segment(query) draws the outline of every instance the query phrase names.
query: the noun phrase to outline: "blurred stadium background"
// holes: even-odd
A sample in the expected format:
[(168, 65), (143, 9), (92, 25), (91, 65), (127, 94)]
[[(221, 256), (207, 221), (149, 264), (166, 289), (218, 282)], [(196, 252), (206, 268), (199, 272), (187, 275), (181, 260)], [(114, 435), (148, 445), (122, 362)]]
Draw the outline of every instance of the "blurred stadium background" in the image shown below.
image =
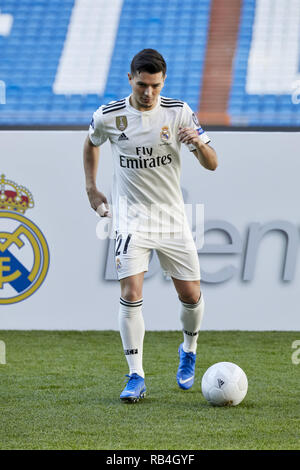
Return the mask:
[(300, 73), (300, 0), (76, 0), (0, 0), (0, 128), (50, 126), (86, 128), (95, 109), (102, 104), (130, 94), (127, 74), (131, 57), (141, 49), (150, 47), (159, 50), (168, 62), (168, 76), (163, 95), (184, 100), (198, 113), (202, 124), (210, 128), (290, 128), (300, 126), (300, 108), (298, 96)]

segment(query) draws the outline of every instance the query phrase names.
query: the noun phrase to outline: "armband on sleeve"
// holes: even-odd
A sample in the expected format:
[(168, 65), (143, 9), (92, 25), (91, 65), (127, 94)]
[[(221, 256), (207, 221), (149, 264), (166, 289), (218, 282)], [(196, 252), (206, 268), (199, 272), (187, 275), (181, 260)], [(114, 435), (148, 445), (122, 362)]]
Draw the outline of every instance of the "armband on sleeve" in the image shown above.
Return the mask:
[[(200, 138), (201, 139), (203, 143), (208, 144), (211, 140), (207, 134), (204, 131), (201, 126), (196, 129)], [(196, 150), (196, 148), (193, 144), (189, 144), (187, 145), (190, 151), (192, 151)]]
[[(206, 144), (210, 142), (211, 140), (207, 134), (205, 133), (200, 124), (197, 115), (192, 110), (186, 102), (185, 105), (183, 109), (182, 122), (181, 126), (184, 127), (188, 127), (192, 128), (196, 130), (201, 140)], [(196, 148), (193, 144), (192, 144), (187, 144), (187, 146), (191, 152), (197, 149)]]

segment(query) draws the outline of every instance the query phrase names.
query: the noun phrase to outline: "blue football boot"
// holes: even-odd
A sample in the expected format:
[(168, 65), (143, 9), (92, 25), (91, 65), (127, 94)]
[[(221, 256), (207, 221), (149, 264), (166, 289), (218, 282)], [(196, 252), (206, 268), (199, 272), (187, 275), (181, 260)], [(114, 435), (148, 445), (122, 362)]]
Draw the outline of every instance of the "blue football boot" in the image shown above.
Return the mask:
[(177, 382), (180, 388), (187, 390), (191, 388), (194, 383), (195, 369), (196, 358), (196, 354), (191, 352), (187, 353), (183, 350), (183, 342), (179, 347), (178, 351), (179, 355), (179, 365), (176, 378), (177, 378)]
[(144, 378), (135, 373), (134, 373), (130, 375), (125, 375), (130, 378), (129, 379), (126, 386), (122, 392), (120, 396), (120, 399), (125, 402), (127, 402), (134, 403), (145, 397), (146, 392), (146, 388)]

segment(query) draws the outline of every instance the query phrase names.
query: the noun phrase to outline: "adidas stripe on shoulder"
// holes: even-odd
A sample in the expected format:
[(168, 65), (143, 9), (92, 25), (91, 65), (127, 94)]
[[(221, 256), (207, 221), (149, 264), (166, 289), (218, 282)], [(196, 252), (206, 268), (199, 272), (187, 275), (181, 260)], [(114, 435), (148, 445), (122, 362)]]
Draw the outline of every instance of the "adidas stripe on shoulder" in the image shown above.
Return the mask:
[(161, 106), (164, 107), (170, 108), (171, 107), (182, 107), (184, 106), (184, 102), (183, 101), (174, 99), (161, 97)]
[(103, 105), (103, 108), (109, 108), (120, 104), (125, 103), (126, 99), (125, 98), (120, 100), (114, 101), (112, 101), (105, 105)]
[(106, 114), (111, 112), (116, 111), (120, 109), (124, 109), (126, 107), (126, 103), (125, 99), (123, 99), (121, 100), (115, 101), (103, 106), (102, 109), (102, 114)]

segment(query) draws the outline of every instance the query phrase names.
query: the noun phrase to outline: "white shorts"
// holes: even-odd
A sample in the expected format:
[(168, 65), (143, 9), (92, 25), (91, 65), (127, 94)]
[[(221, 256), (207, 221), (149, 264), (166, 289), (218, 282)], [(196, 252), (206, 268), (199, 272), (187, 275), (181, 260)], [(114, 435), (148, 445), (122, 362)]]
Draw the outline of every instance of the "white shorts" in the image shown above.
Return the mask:
[(150, 236), (146, 233), (139, 232), (132, 234), (117, 233), (115, 243), (115, 258), (118, 280), (147, 271), (152, 250), (156, 250), (164, 274), (176, 279), (189, 281), (200, 280), (200, 270), (198, 253), (192, 235), (178, 238), (168, 235), (168, 238), (164, 239), (162, 234), (155, 235)]

